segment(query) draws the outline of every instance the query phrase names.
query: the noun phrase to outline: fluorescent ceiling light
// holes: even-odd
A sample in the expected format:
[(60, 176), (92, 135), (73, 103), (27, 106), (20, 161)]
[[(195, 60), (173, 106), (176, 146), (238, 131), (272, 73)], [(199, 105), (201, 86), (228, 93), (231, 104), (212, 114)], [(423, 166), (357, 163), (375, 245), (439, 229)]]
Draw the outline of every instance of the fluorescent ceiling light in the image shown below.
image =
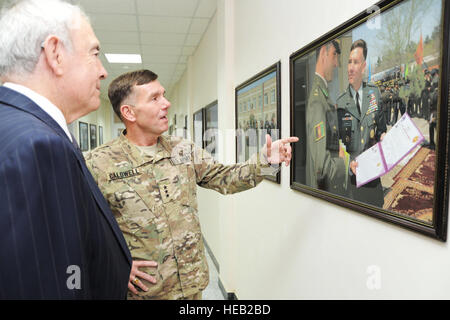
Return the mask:
[(105, 53), (105, 56), (109, 63), (135, 63), (139, 64), (142, 63), (141, 55), (139, 54), (115, 54)]

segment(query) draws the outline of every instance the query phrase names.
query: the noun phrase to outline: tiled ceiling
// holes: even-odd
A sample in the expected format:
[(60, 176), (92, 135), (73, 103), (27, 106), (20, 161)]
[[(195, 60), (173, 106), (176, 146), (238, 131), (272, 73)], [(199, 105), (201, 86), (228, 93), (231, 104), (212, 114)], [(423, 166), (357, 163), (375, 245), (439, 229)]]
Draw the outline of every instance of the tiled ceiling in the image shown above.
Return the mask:
[[(135, 69), (144, 68), (152, 70), (159, 75), (159, 80), (165, 88), (169, 91), (180, 78), (186, 69), (188, 57), (193, 54), (209, 24), (216, 10), (218, 0), (76, 0), (71, 2), (79, 3), (89, 16), (94, 30), (100, 41), (103, 53), (101, 58), (103, 63), (109, 74), (108, 80), (103, 81), (102, 92), (106, 92), (106, 88), (113, 79), (123, 73)], [(111, 64), (107, 62), (104, 53), (125, 53), (142, 54), (142, 64)]]
[[(143, 68), (149, 69), (158, 74), (159, 80), (168, 92), (181, 77), (187, 66), (188, 57), (194, 53), (216, 10), (218, 0), (66, 0), (81, 5), (90, 18), (94, 30), (101, 44), (102, 52), (101, 59), (110, 76), (102, 83), (102, 94), (106, 93), (108, 85), (114, 78), (123, 73), (131, 70)], [(115, 53), (142, 54), (142, 64), (109, 64), (103, 53)], [(5, 0), (0, 0), (1, 5)]]

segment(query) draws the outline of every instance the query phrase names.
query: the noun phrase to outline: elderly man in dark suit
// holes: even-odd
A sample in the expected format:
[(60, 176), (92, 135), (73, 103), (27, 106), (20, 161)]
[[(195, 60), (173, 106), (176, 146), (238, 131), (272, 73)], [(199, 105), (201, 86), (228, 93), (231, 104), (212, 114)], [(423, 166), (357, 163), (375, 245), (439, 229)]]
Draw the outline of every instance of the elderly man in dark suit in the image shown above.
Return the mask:
[(24, 0), (4, 10), (0, 18), (0, 74), (3, 85), (0, 90), (0, 180), (0, 299), (125, 299), (131, 266), (131, 258), (122, 234), (108, 206), (85, 165), (84, 159), (68, 129), (67, 124), (99, 107), (100, 82), (107, 74), (98, 57), (99, 43), (84, 13), (76, 6), (57, 0)]

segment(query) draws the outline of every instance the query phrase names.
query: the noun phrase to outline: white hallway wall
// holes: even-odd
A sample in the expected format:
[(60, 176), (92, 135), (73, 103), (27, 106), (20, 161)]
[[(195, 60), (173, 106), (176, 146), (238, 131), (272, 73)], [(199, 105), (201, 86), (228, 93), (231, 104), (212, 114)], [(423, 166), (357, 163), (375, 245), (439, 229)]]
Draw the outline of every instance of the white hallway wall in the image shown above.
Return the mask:
[[(289, 189), (289, 168), (282, 168), (281, 186), (264, 180), (256, 189), (235, 195), (225, 196), (199, 188), (199, 213), (204, 234), (220, 264), (220, 277), (227, 291), (235, 292), (239, 299), (333, 299), (450, 298), (450, 250), (447, 244)], [(215, 100), (219, 99), (219, 127), (221, 131), (234, 128), (234, 87), (281, 59), (282, 135), (287, 137), (290, 131), (289, 96), (289, 55), (374, 4), (371, 0), (321, 1), (289, 0), (219, 0), (217, 13), (199, 47), (189, 62), (188, 69), (170, 96), (175, 107), (188, 109), (190, 127), (192, 127), (192, 113)], [(225, 136), (220, 141), (220, 158), (229, 163), (235, 156), (234, 136)], [(379, 272), (381, 288), (372, 290), (367, 286), (369, 266), (376, 266)]]

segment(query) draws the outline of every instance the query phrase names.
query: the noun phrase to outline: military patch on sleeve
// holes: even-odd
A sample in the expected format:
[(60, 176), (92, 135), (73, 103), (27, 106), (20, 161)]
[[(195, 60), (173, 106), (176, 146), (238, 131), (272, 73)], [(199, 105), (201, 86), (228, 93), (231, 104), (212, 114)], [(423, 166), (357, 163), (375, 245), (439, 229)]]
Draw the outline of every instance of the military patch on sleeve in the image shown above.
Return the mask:
[(323, 121), (320, 122), (320, 123), (315, 126), (314, 127), (315, 141), (319, 141), (320, 140), (324, 137), (325, 137), (325, 130)]

